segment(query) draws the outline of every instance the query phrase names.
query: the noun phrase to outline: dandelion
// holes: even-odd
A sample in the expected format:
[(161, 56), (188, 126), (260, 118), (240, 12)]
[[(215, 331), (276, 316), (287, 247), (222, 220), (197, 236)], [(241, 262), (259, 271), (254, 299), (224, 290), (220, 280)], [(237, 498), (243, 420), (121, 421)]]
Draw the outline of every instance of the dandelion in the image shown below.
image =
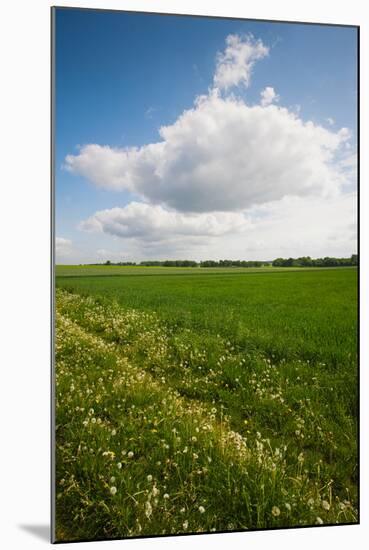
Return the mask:
[(152, 506), (150, 502), (148, 501), (146, 501), (145, 506), (145, 515), (149, 520), (152, 514)]
[(152, 481), (153, 477), (150, 473), (148, 476), (147, 474), (147, 481), (150, 482)]
[(91, 419), (91, 423), (94, 423), (92, 424), (96, 423), (96, 418), (94, 417), (92, 418)]
[(205, 508), (203, 506), (199, 506), (198, 511), (199, 509), (200, 514), (203, 514), (205, 512)]
[(169, 494), (167, 493), (166, 492), (163, 496), (164, 499), (169, 499)]
[(280, 507), (274, 506), (272, 508), (272, 514), (274, 517), (278, 517), (279, 516), (281, 512), (279, 508)]
[(320, 524), (320, 525), (324, 523), (322, 519), (318, 516), (316, 519), (316, 524)]
[(111, 432), (111, 435), (114, 436), (115, 436), (117, 432), (116, 431), (114, 428)]
[(187, 520), (183, 522), (183, 529), (186, 530), (188, 529), (188, 522)]
[(110, 483), (113, 484), (115, 481), (116, 479), (113, 475), (110, 479)]
[(289, 503), (285, 503), (285, 506), (288, 511), (291, 511), (291, 505)]
[(324, 500), (323, 499), (321, 504), (324, 510), (329, 511), (330, 507), (330, 505), (328, 501)]
[(186, 512), (184, 511), (186, 511), (184, 507), (183, 506), (180, 510), (180, 514), (181, 512), (182, 514)]
[[(111, 459), (112, 461), (115, 457), (115, 453), (112, 451), (104, 451), (102, 454), (103, 457), (107, 457)], [(91, 452), (91, 449), (90, 450)], [(93, 453), (93, 450), (92, 451)]]
[(134, 454), (132, 451), (129, 451), (127, 455), (127, 456), (129, 459), (133, 458)]
[(110, 488), (110, 492), (113, 496), (114, 495), (117, 493), (117, 488), (115, 486), (111, 486)]
[(117, 463), (117, 468), (120, 469), (122, 469), (122, 463), (120, 462)]

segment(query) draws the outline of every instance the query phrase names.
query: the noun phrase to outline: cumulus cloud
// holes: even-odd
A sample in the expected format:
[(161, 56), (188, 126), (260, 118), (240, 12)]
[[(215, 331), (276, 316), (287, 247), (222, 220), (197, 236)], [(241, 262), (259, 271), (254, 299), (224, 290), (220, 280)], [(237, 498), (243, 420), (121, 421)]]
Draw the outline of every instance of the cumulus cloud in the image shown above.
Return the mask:
[(63, 257), (70, 256), (73, 250), (72, 245), (72, 241), (68, 239), (60, 237), (56, 237), (55, 240), (55, 253), (57, 257)]
[(162, 204), (181, 211), (204, 212), (244, 209), (253, 205), (280, 199), (286, 195), (305, 196), (313, 194), (324, 195), (335, 193), (344, 182), (344, 173), (335, 158), (341, 147), (351, 136), (346, 128), (336, 132), (310, 122), (305, 122), (297, 115), (284, 108), (273, 105), (265, 107), (259, 105), (249, 106), (242, 100), (232, 97), (223, 98), (215, 90), (208, 95), (198, 98), (193, 108), (186, 111), (171, 125), (160, 127), (161, 141), (136, 148), (116, 148), (94, 144), (83, 146), (77, 155), (68, 155), (65, 160), (65, 166), (69, 171), (80, 174), (102, 188), (117, 191), (128, 191), (153, 203)]
[(263, 106), (267, 106), (279, 100), (279, 96), (275, 91), (273, 87), (269, 86), (266, 87), (266, 88), (261, 91), (261, 105)]
[[(236, 258), (272, 259), (278, 255), (298, 256), (308, 254), (315, 256), (351, 254), (356, 247), (355, 218), (356, 156), (351, 145), (351, 133), (347, 128), (333, 129), (333, 119), (324, 119), (327, 127), (302, 119), (299, 106), (288, 109), (275, 104), (280, 99), (272, 86), (262, 89), (260, 105), (252, 105), (226, 91), (235, 86), (249, 87), (254, 64), (269, 54), (269, 48), (251, 36), (228, 35), (224, 52), (218, 54), (212, 89), (205, 95), (196, 98), (193, 107), (183, 112), (174, 123), (160, 128), (158, 141), (137, 147), (116, 148), (107, 145), (89, 144), (82, 146), (76, 154), (66, 156), (64, 167), (71, 172), (81, 175), (99, 188), (117, 192), (128, 192), (134, 201), (125, 206), (98, 211), (80, 223), (79, 229), (94, 233), (94, 254), (101, 258), (122, 258), (122, 238), (126, 258), (155, 258), (184, 257), (197, 259), (226, 257)], [(151, 117), (151, 107), (145, 115)]]
[(79, 228), (85, 231), (106, 233), (114, 236), (151, 242), (156, 242), (176, 238), (208, 238), (221, 236), (230, 233), (237, 233), (243, 231), (251, 225), (242, 213), (223, 212), (194, 214), (182, 213), (166, 209), (159, 205), (153, 205), (135, 202), (131, 203), (122, 208), (115, 208), (98, 211), (87, 219), (80, 223)]
[[(250, 227), (239, 237), (233, 234), (228, 234), (208, 243), (206, 250), (207, 256), (211, 259), (221, 258), (271, 260), (279, 256), (284, 257), (296, 257), (308, 255), (312, 257), (323, 257), (328, 255), (343, 256), (349, 256), (357, 250), (357, 196), (355, 192), (322, 199), (315, 197), (286, 197), (281, 200), (251, 208), (245, 214), (251, 222)], [(186, 255), (196, 254), (195, 248)]]
[(355, 153), (349, 153), (349, 154), (343, 157), (340, 161), (340, 165), (345, 168), (353, 169), (357, 170), (357, 154)]
[(236, 34), (231, 34), (226, 39), (226, 50), (217, 54), (217, 59), (216, 69), (214, 77), (214, 87), (227, 90), (230, 88), (241, 84), (246, 87), (250, 86), (251, 72), (256, 61), (268, 55), (269, 49), (260, 39), (256, 40), (251, 34), (244, 37)]
[[(104, 243), (94, 256), (92, 251), (87, 261), (112, 261), (177, 258), (206, 259), (217, 259), (221, 258), (271, 260), (278, 256), (289, 257), (308, 255), (315, 257), (323, 257), (328, 255), (349, 256), (356, 251), (357, 193), (350, 193), (323, 199), (315, 197), (286, 197), (279, 201), (253, 207), (245, 212), (244, 219), (239, 219), (240, 223), (228, 223), (226, 228), (210, 231), (202, 228), (185, 233), (173, 230), (173, 225), (161, 221), (153, 231), (153, 224), (149, 223), (133, 236), (131, 231), (122, 232), (111, 226), (108, 233), (109, 218), (118, 218), (112, 208), (102, 217), (98, 212), (90, 218), (98, 217), (100, 223), (89, 227), (89, 231), (94, 230), (92, 243)], [(135, 207), (136, 221), (131, 220), (131, 226), (135, 226), (143, 212)], [(119, 220), (118, 225), (124, 225)], [(203, 217), (204, 213), (196, 216)]]

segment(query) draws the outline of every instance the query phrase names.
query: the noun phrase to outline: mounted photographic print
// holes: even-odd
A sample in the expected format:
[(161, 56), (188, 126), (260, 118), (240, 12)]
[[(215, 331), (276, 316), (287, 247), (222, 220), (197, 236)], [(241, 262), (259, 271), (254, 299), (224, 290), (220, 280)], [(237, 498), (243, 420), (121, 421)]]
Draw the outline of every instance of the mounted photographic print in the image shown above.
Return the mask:
[(52, 45), (54, 258), (53, 267), (53, 477), (52, 488), (53, 542), (64, 542), (273, 529), (358, 523), (358, 251), (357, 244), (358, 74), (358, 27), (74, 8), (52, 8)]

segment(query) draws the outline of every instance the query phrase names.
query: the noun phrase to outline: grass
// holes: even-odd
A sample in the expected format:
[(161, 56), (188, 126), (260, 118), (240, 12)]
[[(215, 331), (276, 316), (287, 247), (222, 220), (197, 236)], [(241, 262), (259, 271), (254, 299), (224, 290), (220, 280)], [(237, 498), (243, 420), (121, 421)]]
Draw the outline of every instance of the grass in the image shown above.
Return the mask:
[[(357, 270), (341, 269), (284, 271), (234, 270), (218, 273), (173, 274), (163, 267), (153, 276), (149, 267), (150, 276), (93, 276), (57, 277), (57, 506), (57, 540), (70, 540), (289, 526), (357, 522), (357, 356)], [(69, 269), (69, 274), (79, 275), (81, 268)]]

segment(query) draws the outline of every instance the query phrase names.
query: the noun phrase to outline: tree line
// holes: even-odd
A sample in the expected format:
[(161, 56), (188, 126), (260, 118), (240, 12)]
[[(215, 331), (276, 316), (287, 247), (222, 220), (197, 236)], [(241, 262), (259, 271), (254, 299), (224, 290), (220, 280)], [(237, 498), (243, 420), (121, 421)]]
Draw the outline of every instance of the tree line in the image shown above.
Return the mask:
[[(221, 260), (217, 261), (211, 260), (207, 260), (198, 262), (193, 260), (152, 260), (142, 261), (138, 263), (134, 262), (112, 262), (108, 260), (102, 265), (130, 266), (163, 267), (261, 267), (265, 265), (271, 265), (272, 262), (253, 261), (233, 260)], [(102, 264), (89, 264), (92, 265), (100, 265)]]
[[(328, 257), (313, 259), (309, 256), (294, 258), (277, 258), (273, 261), (235, 260), (206, 260), (198, 262), (193, 260), (152, 260), (142, 261), (138, 263), (134, 262), (115, 262), (107, 261), (102, 265), (130, 266), (163, 267), (189, 267), (220, 268), (224, 267), (228, 268), (232, 267), (255, 268), (271, 266), (276, 267), (331, 267), (358, 266), (358, 257), (356, 253), (347, 258)], [(102, 264), (89, 264), (92, 265), (100, 265)]]
[(358, 258), (357, 254), (353, 254), (350, 258), (344, 258), (328, 257), (313, 259), (309, 256), (302, 257), (298, 258), (287, 258), (289, 259), (282, 258), (278, 258), (273, 261), (272, 264), (275, 267), (337, 267), (358, 266)]

